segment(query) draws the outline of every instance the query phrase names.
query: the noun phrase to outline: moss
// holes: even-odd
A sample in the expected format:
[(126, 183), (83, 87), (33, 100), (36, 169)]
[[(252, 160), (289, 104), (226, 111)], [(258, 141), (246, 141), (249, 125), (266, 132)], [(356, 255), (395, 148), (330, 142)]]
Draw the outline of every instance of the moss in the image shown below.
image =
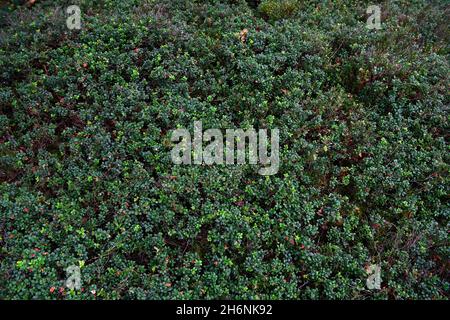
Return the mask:
[(300, 1), (296, 0), (263, 0), (259, 6), (259, 10), (263, 15), (272, 20), (276, 20), (288, 18), (296, 14), (300, 8)]

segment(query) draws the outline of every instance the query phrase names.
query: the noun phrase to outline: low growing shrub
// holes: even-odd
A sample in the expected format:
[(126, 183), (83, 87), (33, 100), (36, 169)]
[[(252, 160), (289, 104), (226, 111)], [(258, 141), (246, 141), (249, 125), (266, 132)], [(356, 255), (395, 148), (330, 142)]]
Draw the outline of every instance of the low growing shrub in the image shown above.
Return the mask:
[[(381, 30), (369, 30), (366, 26), (368, 4), (361, 1), (263, 1), (259, 8), (265, 16), (246, 0), (131, 0), (115, 1), (79, 0), (83, 23), (80, 30), (67, 29), (65, 8), (71, 1), (38, 0), (33, 3), (14, 1), (2, 15), (0, 40), (0, 299), (448, 299), (449, 223), (448, 87), (449, 82), (448, 29), (448, 5), (443, 1), (383, 1)], [(194, 120), (202, 120), (204, 128), (278, 128), (280, 132), (280, 171), (274, 176), (261, 176), (253, 165), (174, 165), (171, 159), (171, 130), (182, 127), (192, 131)], [(68, 267), (80, 268), (81, 288), (67, 288)], [(368, 270), (381, 269), (380, 287), (367, 288)]]
[(300, 0), (263, 0), (258, 7), (259, 11), (265, 16), (272, 20), (276, 20), (288, 18), (295, 14), (299, 10), (300, 6)]

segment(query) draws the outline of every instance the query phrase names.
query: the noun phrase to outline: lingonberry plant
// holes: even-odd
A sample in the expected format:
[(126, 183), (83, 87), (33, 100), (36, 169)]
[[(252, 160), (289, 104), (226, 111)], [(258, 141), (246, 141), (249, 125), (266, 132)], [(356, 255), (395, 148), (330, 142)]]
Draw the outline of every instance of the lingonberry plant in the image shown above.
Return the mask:
[[(98, 1), (15, 0), (1, 2), (0, 18), (0, 299), (437, 299), (448, 299), (449, 224), (448, 187), (449, 30), (447, 1), (417, 1), (271, 0), (148, 0)], [(183, 127), (192, 132), (195, 121), (201, 121), (204, 129), (279, 130), (279, 167), (276, 174), (263, 176), (254, 165), (175, 165), (171, 159), (171, 130)], [(380, 6), (380, 28), (367, 28), (369, 6)], [(72, 5), (79, 7), (80, 28), (68, 28), (67, 19), (79, 11), (67, 10)]]

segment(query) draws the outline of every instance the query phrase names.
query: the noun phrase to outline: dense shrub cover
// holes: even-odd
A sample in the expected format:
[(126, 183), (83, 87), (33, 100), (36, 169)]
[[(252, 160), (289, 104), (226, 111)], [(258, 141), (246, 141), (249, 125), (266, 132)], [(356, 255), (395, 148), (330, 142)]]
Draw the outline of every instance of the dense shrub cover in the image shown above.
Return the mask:
[[(448, 169), (449, 8), (445, 1), (397, 0), (382, 2), (382, 30), (366, 29), (368, 2), (333, 0), (277, 1), (207, 0), (39, 1), (10, 1), (1, 9), (0, 40), (0, 298), (10, 299), (448, 299), (449, 242)], [(170, 130), (179, 127), (192, 128), (194, 120), (202, 120), (204, 128), (280, 128), (281, 164), (278, 175), (260, 176), (255, 165), (176, 166), (170, 160)], [(82, 10), (82, 30), (67, 29), (65, 8), (75, 2)], [(82, 289), (69, 291), (64, 285), (69, 265), (81, 266)], [(373, 264), (381, 266), (381, 290), (368, 290), (366, 268)]]

